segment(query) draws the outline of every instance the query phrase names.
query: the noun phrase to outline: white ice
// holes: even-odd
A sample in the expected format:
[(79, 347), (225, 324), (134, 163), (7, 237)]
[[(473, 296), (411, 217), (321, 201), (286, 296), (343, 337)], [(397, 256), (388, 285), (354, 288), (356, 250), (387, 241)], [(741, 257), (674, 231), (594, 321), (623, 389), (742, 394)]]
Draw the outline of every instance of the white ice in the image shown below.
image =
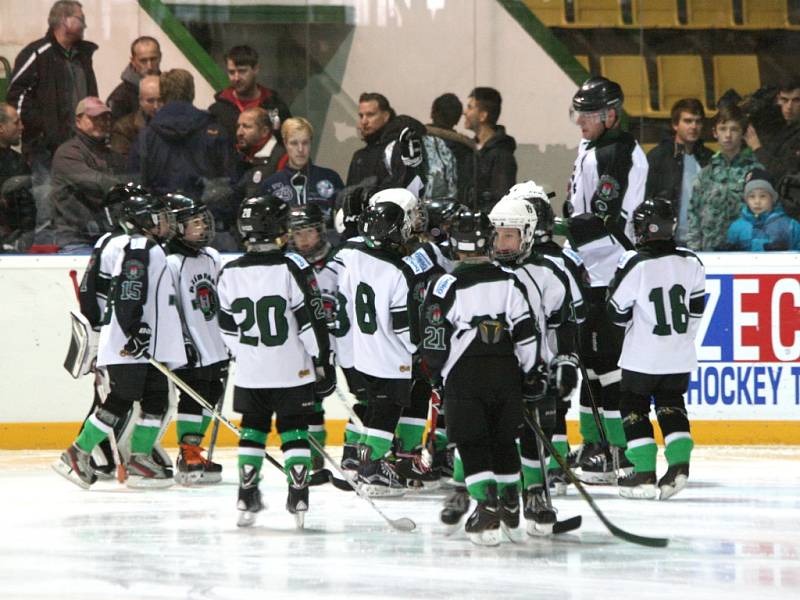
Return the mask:
[(583, 526), (576, 532), (546, 539), (525, 538), (522, 544), (503, 543), (498, 549), (473, 547), (462, 532), (446, 538), (437, 517), (445, 492), (409, 493), (403, 498), (377, 501), (390, 517), (408, 516), (417, 522), (413, 533), (394, 533), (359, 497), (326, 486), (313, 488), (305, 531), (297, 531), (285, 507), (285, 483), (280, 473), (265, 462), (261, 487), (268, 506), (252, 530), (237, 529), (235, 449), (223, 449), (217, 454), (224, 466), (224, 482), (216, 486), (147, 491), (132, 491), (114, 482), (100, 482), (86, 492), (59, 477), (48, 467), (58, 452), (0, 451), (0, 597), (4, 600), (51, 599), (184, 599), (201, 600), (261, 598), (463, 598), (644, 599), (800, 599), (800, 448), (704, 447), (694, 450), (689, 488), (666, 502), (620, 499), (612, 486), (589, 488), (601, 509), (619, 527), (638, 534), (669, 537), (668, 549), (650, 549), (614, 539), (572, 488), (566, 498), (555, 498), (560, 518), (583, 514)]

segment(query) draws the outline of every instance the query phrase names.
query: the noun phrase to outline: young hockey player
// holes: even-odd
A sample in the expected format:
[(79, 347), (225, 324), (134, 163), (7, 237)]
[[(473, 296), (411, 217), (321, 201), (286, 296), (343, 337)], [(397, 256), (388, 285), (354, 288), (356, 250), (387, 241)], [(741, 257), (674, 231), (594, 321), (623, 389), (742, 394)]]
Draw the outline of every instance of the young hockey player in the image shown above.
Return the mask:
[(465, 529), (470, 540), (479, 545), (498, 545), (501, 522), (506, 530), (516, 528), (519, 523), (519, 455), (515, 442), (521, 424), (523, 387), (538, 396), (544, 384), (540, 370), (538, 326), (525, 297), (525, 289), (513, 274), (491, 262), (494, 229), (488, 217), (482, 213), (462, 212), (453, 218), (450, 231), (450, 243), (458, 262), (453, 272), (439, 277), (427, 293), (422, 311), (422, 354), (430, 369), (434, 386), (443, 386), (449, 438), (456, 443), (462, 461), (469, 495), (477, 501), (477, 507), (467, 521)]
[[(554, 432), (556, 423), (556, 406), (567, 400), (577, 387), (579, 366), (576, 353), (575, 324), (572, 319), (569, 282), (565, 274), (552, 262), (531, 252), (537, 221), (535, 207), (526, 199), (531, 191), (528, 187), (516, 186), (494, 206), (489, 216), (496, 229), (495, 257), (498, 262), (513, 271), (525, 289), (528, 302), (542, 332), (541, 357), (545, 364), (549, 365), (551, 385), (541, 402), (539, 416), (543, 430), (549, 435)], [(545, 456), (540, 456), (536, 437), (528, 427), (523, 427), (520, 436), (520, 446), (525, 499), (524, 514), (528, 533), (532, 535), (550, 534), (557, 515), (547, 501), (544, 487)]]
[(269, 196), (245, 199), (240, 209), (238, 227), (246, 248), (245, 255), (227, 264), (220, 273), (218, 287), (220, 306), (219, 321), (224, 340), (236, 361), (234, 399), (234, 409), (242, 414), (239, 459), (238, 526), (253, 526), (258, 512), (264, 508), (258, 486), (267, 437), (275, 413), (285, 461), (284, 465), (288, 484), (287, 508), (301, 528), (309, 503), (308, 485), (311, 463), (308, 435), (308, 417), (314, 411), (315, 392), (325, 395), (335, 386), (335, 374), (331, 360), (324, 310), (313, 268), (298, 254), (283, 251), (288, 239), (289, 206), (281, 199)]
[(62, 455), (54, 467), (57, 472), (79, 486), (87, 488), (97, 480), (89, 465), (90, 453), (128, 413), (134, 401), (140, 401), (141, 413), (133, 430), (128, 465), (128, 487), (167, 487), (172, 484), (172, 469), (153, 460), (151, 453), (168, 407), (168, 388), (166, 378), (154, 367), (147, 362), (147, 355), (162, 363), (185, 364), (186, 356), (182, 339), (180, 318), (174, 304), (175, 291), (167, 269), (166, 255), (159, 244), (171, 231), (168, 209), (158, 197), (144, 194), (129, 196), (123, 203), (123, 225), (130, 234), (111, 273), (114, 283), (109, 293), (111, 305), (100, 334), (97, 366), (106, 368), (109, 380), (106, 398), (89, 419), (78, 438)]
[(358, 478), (370, 495), (399, 495), (405, 491), (404, 479), (418, 476), (407, 458), (399, 460), (397, 466), (404, 476), (399, 478), (394, 465), (386, 460), (403, 408), (409, 405), (412, 363), (418, 329), (418, 305), (414, 293), (415, 272), (409, 262), (404, 262), (405, 245), (412, 235), (419, 220), (418, 201), (412, 193), (404, 189), (392, 188), (380, 192), (373, 197), (361, 218), (360, 228), (365, 244), (345, 253), (340, 252), (336, 259), (341, 265), (339, 288), (351, 327), (353, 364), (365, 382), (368, 399), (367, 412), (363, 421), (365, 430), (360, 441), (360, 462)]
[[(203, 203), (181, 194), (167, 194), (164, 198), (174, 218), (176, 232), (167, 245), (167, 261), (176, 291), (177, 307), (182, 319), (187, 362), (175, 371), (178, 376), (213, 405), (221, 406), (227, 378), (228, 352), (223, 342), (217, 319), (219, 304), (216, 288), (221, 262), (219, 253), (209, 246), (214, 234), (214, 218)], [(203, 457), (201, 444), (211, 419), (210, 415), (193, 399), (181, 391), (177, 406), (176, 429), (179, 448), (175, 476), (176, 482), (183, 484), (220, 482), (222, 466)]]
[[(632, 213), (643, 200), (648, 168), (646, 156), (632, 135), (621, 128), (623, 93), (620, 85), (603, 77), (593, 77), (585, 81), (572, 98), (571, 117), (580, 128), (582, 137), (569, 184), (569, 196), (565, 205), (571, 245), (582, 257), (590, 277), (590, 285), (584, 298), (587, 308), (587, 319), (580, 332), (580, 345), (593, 395), (602, 405), (606, 436), (611, 447), (608, 453), (596, 447), (594, 457), (583, 451), (580, 465), (584, 481), (598, 483), (612, 483), (616, 478), (614, 466), (627, 467), (623, 451), (626, 445), (619, 408), (619, 384), (622, 374), (617, 366), (623, 337), (608, 319), (605, 309), (606, 292), (618, 260), (626, 249), (632, 247)], [(589, 407), (591, 402), (581, 399), (582, 405)]]
[(676, 247), (673, 237), (675, 221), (671, 202), (665, 198), (658, 197), (644, 201), (633, 213), (637, 250), (623, 254), (609, 291), (608, 310), (613, 322), (625, 328), (624, 342), (619, 364), (622, 370), (621, 407), (628, 446), (626, 454), (635, 467), (633, 472), (619, 479), (620, 496), (632, 498), (655, 498), (658, 492), (656, 488), (656, 461), (657, 449), (649, 417), (651, 398), (654, 402), (656, 414), (666, 445), (667, 472), (658, 482), (661, 500), (669, 498), (685, 487), (689, 474), (690, 455), (693, 445), (683, 395), (687, 392), (690, 374), (697, 366), (695, 340), (704, 308), (705, 273), (703, 265), (696, 255), (687, 249)]

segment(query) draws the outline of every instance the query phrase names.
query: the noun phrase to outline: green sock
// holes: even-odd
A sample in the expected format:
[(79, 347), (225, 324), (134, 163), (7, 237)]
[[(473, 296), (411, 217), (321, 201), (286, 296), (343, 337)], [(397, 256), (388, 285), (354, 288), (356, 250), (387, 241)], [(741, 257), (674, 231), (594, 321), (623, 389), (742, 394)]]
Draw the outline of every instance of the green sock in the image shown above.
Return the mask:
[(488, 471), (469, 476), (466, 479), (467, 489), (470, 496), (478, 501), (483, 501), (487, 499), (487, 491), (489, 486), (495, 484), (494, 474)]
[(348, 423), (346, 426), (344, 434), (344, 444), (349, 445), (355, 445), (359, 443), (361, 435), (354, 424)]
[(204, 437), (212, 420), (211, 416), (205, 414), (205, 411), (202, 418), (201, 426), (199, 434)]
[(425, 419), (421, 419), (405, 417), (400, 417), (396, 431), (396, 435), (400, 442), (400, 451), (410, 452), (419, 447), (421, 447), (426, 421)]
[[(569, 448), (566, 434), (555, 434), (552, 438), (552, 443), (556, 451), (561, 458), (565, 459), (568, 453)], [(561, 468), (553, 456), (551, 456), (548, 463), (548, 471)]]
[(131, 454), (143, 454), (150, 455), (159, 433), (161, 427), (160, 422), (153, 419), (142, 419), (135, 426), (132, 433), (130, 445)]
[(694, 444), (689, 432), (676, 432), (666, 436), (665, 439), (666, 446), (665, 451), (665, 456), (669, 465), (686, 464), (690, 463), (690, 457)]
[(453, 481), (457, 483), (465, 483), (465, 477), (463, 463), (457, 450), (455, 451), (454, 460)]
[(580, 407), (579, 422), (580, 432), (584, 443), (598, 443), (600, 440), (600, 435), (592, 412), (590, 408)]
[(618, 412), (612, 417), (606, 417), (604, 420), (604, 426), (609, 444), (623, 449), (627, 447), (627, 442), (624, 431), (622, 419)]
[(448, 441), (446, 431), (442, 431), (437, 428), (434, 439), (434, 446), (435, 450), (440, 451), (447, 449)]
[(625, 456), (633, 463), (635, 472), (655, 472), (656, 468), (657, 448), (654, 438), (639, 438), (630, 441), (625, 452)]
[(502, 497), (505, 490), (512, 487), (519, 494), (520, 482), (519, 474), (516, 473), (512, 475), (496, 475), (498, 492), (498, 496)]
[(362, 443), (369, 446), (371, 450), (370, 456), (370, 460), (378, 460), (384, 457), (390, 449), (393, 437), (391, 433), (375, 429), (368, 429), (363, 436), (364, 440)]
[(539, 461), (525, 458), (522, 458), (522, 468), (523, 484), (526, 489), (533, 485), (542, 485), (544, 480)]
[[(325, 447), (327, 434), (325, 430), (324, 425), (308, 425), (308, 434), (315, 439), (320, 446)], [(316, 456), (320, 454), (312, 445), (311, 450), (312, 456)]]
[[(310, 473), (312, 465), (310, 448), (306, 447), (296, 447), (283, 450), (284, 460), (284, 468), (288, 483), (292, 483), (293, 479), (289, 473), (292, 467), (296, 465), (304, 466), (308, 469), (307, 478)], [(287, 444), (291, 442), (304, 441), (308, 444), (308, 440), (309, 432), (306, 430), (296, 429), (282, 432), (280, 435), (282, 448)]]
[[(240, 445), (238, 451), (238, 467), (241, 474), (241, 467), (245, 465), (252, 465), (259, 474), (264, 458), (264, 450), (268, 433), (250, 428), (241, 428), (240, 440)], [(258, 447), (250, 446), (242, 446), (241, 442), (250, 442), (258, 445)]]
[(185, 435), (198, 435), (202, 436), (204, 432), (202, 421), (194, 420), (189, 420), (183, 419), (179, 416), (176, 420), (176, 435), (178, 443), (182, 441)]
[(90, 453), (94, 448), (108, 436), (107, 432), (110, 428), (106, 425), (98, 420), (94, 414), (88, 418), (84, 425), (83, 429), (75, 442), (77, 446), (86, 452)]

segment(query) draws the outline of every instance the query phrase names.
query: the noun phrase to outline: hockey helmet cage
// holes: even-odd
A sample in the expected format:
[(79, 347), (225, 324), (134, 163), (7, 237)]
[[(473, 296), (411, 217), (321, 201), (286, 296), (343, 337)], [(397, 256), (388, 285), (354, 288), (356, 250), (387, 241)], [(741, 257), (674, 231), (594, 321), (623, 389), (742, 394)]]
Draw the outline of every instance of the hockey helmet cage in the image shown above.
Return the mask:
[(458, 213), (452, 218), (449, 233), (450, 246), (454, 252), (474, 253), (488, 256), (492, 254), (495, 235), (495, 229), (490, 218), (484, 213), (467, 210)]
[(171, 193), (163, 196), (164, 201), (173, 215), (175, 223), (175, 237), (189, 247), (198, 249), (208, 245), (213, 240), (215, 233), (215, 224), (213, 216), (205, 204), (201, 201), (179, 193)]
[(529, 256), (533, 245), (535, 229), (537, 225), (537, 215), (533, 205), (523, 197), (514, 197), (510, 193), (505, 196), (494, 206), (489, 215), (490, 220), (495, 228), (504, 228), (517, 229), (520, 234), (520, 247), (515, 251), (507, 251), (495, 250), (495, 258), (502, 262), (522, 261)]
[[(288, 222), (289, 231), (290, 235), (288, 245), (291, 250), (300, 254), (310, 262), (315, 263), (324, 257), (331, 246), (328, 242), (324, 220), (324, 215), (320, 206), (316, 204), (307, 204), (302, 206), (291, 207)], [(298, 232), (307, 229), (315, 229), (318, 234), (318, 240), (312, 248), (304, 249), (298, 249), (294, 235)]]
[(120, 224), (127, 233), (141, 233), (149, 236), (153, 236), (162, 241), (168, 238), (175, 229), (171, 214), (166, 205), (160, 197), (147, 193), (138, 193), (130, 195), (122, 201), (122, 213), (120, 219)]

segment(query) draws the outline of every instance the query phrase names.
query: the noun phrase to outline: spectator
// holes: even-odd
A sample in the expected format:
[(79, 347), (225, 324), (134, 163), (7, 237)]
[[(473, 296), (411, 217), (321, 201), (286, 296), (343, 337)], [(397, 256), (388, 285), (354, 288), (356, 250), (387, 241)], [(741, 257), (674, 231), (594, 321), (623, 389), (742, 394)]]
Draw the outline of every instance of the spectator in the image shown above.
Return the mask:
[(713, 251), (725, 248), (728, 227), (738, 216), (745, 183), (744, 179), (746, 174), (755, 167), (762, 167), (750, 149), (743, 146), (743, 134), (746, 128), (746, 119), (741, 109), (736, 106), (725, 106), (719, 110), (716, 116), (713, 133), (720, 146), (720, 151), (713, 155), (708, 165), (702, 169), (694, 184), (688, 210), (688, 221), (687, 244), (691, 249), (703, 251)]
[(142, 78), (138, 86), (139, 108), (135, 112), (126, 115), (114, 122), (111, 137), (111, 149), (122, 157), (126, 164), (129, 154), (131, 145), (135, 142), (139, 133), (150, 121), (163, 104), (160, 94), (160, 77), (155, 75), (149, 75)]
[(382, 94), (365, 92), (360, 95), (358, 109), (358, 122), (357, 126), (359, 134), (366, 145), (354, 153), (349, 166), (346, 183), (348, 187), (362, 184), (366, 179), (374, 177), (375, 182), (386, 174), (384, 151), (386, 145), (381, 138), (387, 124), (396, 118), (396, 113), (389, 103), (388, 99)]
[(781, 205), (777, 203), (777, 194), (773, 186), (768, 172), (756, 167), (745, 176), (744, 199), (740, 217), (733, 222), (727, 231), (727, 247), (732, 250), (755, 251), (800, 250), (800, 223), (785, 214)]
[(482, 211), (488, 213), (494, 205), (516, 183), (517, 165), (514, 155), (516, 144), (514, 138), (506, 134), (504, 127), (497, 124), (501, 112), (502, 98), (498, 91), (489, 87), (475, 87), (470, 94), (467, 106), (464, 112), (465, 127), (474, 132), (478, 151), (475, 177), (474, 200), (469, 201)]
[(232, 47), (225, 57), (227, 71), (231, 85), (215, 95), (215, 101), (209, 108), (209, 112), (216, 118), (233, 146), (237, 138), (238, 117), (246, 109), (259, 107), (267, 111), (272, 134), (280, 141), (280, 124), (291, 116), (289, 109), (275, 91), (256, 83), (259, 72), (258, 57), (257, 51), (247, 45)]
[(112, 92), (108, 98), (107, 103), (112, 111), (112, 118), (114, 122), (127, 115), (135, 113), (139, 107), (140, 94), (139, 86), (143, 77), (160, 75), (161, 50), (158, 41), (154, 38), (147, 36), (140, 36), (131, 45), (131, 54), (130, 61), (121, 74), (121, 82)]
[(45, 178), (53, 154), (58, 146), (70, 138), (77, 104), (85, 96), (97, 96), (97, 85), (92, 63), (92, 56), (98, 46), (82, 39), (86, 25), (81, 3), (73, 0), (59, 0), (53, 4), (48, 17), (48, 30), (45, 37), (26, 46), (17, 56), (7, 94), (7, 101), (18, 108), (24, 127), (22, 141), (23, 153), (28, 156), (36, 175), (41, 179)]
[(229, 183), (231, 174), (231, 162), (227, 142), (214, 118), (207, 112), (193, 107), (194, 93), (194, 83), (191, 73), (181, 69), (173, 69), (160, 75), (160, 89), (163, 106), (140, 133), (135, 144), (131, 145), (128, 164), (132, 173), (139, 173), (142, 184), (157, 194), (180, 192), (195, 198), (200, 198), (208, 186), (223, 180), (226, 187)]
[(237, 171), (237, 200), (240, 202), (246, 198), (261, 194), (264, 182), (280, 168), (286, 161), (286, 151), (284, 147), (272, 133), (269, 113), (261, 107), (254, 107), (246, 110), (239, 115), (236, 134), (238, 158)]
[(60, 145), (53, 158), (52, 179), (53, 227), (55, 231), (55, 241), (64, 253), (79, 253), (91, 251), (92, 245), (109, 227), (103, 212), (103, 200), (109, 188), (122, 180), (118, 174), (122, 167), (117, 156), (110, 151), (108, 140), (111, 128), (111, 110), (99, 98), (90, 96), (80, 101), (76, 109), (75, 130), (77, 135)]
[(462, 203), (467, 200), (467, 192), (475, 187), (474, 178), (477, 146), (474, 141), (454, 130), (463, 112), (463, 105), (455, 94), (447, 93), (435, 98), (431, 110), (431, 119), (432, 123), (426, 126), (428, 134), (442, 139), (455, 158), (456, 164), (456, 198)]
[(745, 137), (745, 141), (754, 152), (756, 157), (765, 167), (775, 181), (779, 181), (786, 175), (800, 173), (800, 77), (793, 77), (781, 82), (776, 99), (785, 122), (785, 127), (769, 138), (761, 141), (754, 127), (748, 126)]
[(11, 147), (19, 144), (23, 128), (19, 114), (13, 106), (5, 103), (0, 103), (0, 190), (7, 178), (30, 173), (28, 167), (22, 156)]
[(674, 134), (660, 143), (647, 154), (649, 166), (645, 197), (661, 196), (669, 199), (674, 209), (677, 225), (675, 235), (676, 242), (680, 245), (685, 243), (688, 228), (687, 221), (688, 207), (694, 181), (702, 168), (706, 166), (711, 158), (712, 152), (704, 146), (701, 137), (705, 115), (702, 103), (696, 98), (687, 98), (676, 101), (671, 111), (671, 124)]
[(32, 240), (32, 232), (35, 222), (35, 207), (31, 190), (31, 182), (28, 165), (20, 154), (11, 147), (19, 144), (22, 131), (22, 125), (18, 112), (10, 105), (0, 102), (0, 238), (2, 242), (2, 250), (25, 251)]
[(263, 184), (263, 193), (277, 196), (291, 205), (316, 204), (321, 208), (328, 228), (332, 228), (332, 212), (337, 194), (344, 186), (340, 176), (333, 170), (313, 164), (311, 160), (311, 146), (314, 132), (311, 124), (305, 118), (291, 118), (284, 122), (281, 129), (282, 136), (286, 143), (287, 161), (285, 167), (268, 178)]

